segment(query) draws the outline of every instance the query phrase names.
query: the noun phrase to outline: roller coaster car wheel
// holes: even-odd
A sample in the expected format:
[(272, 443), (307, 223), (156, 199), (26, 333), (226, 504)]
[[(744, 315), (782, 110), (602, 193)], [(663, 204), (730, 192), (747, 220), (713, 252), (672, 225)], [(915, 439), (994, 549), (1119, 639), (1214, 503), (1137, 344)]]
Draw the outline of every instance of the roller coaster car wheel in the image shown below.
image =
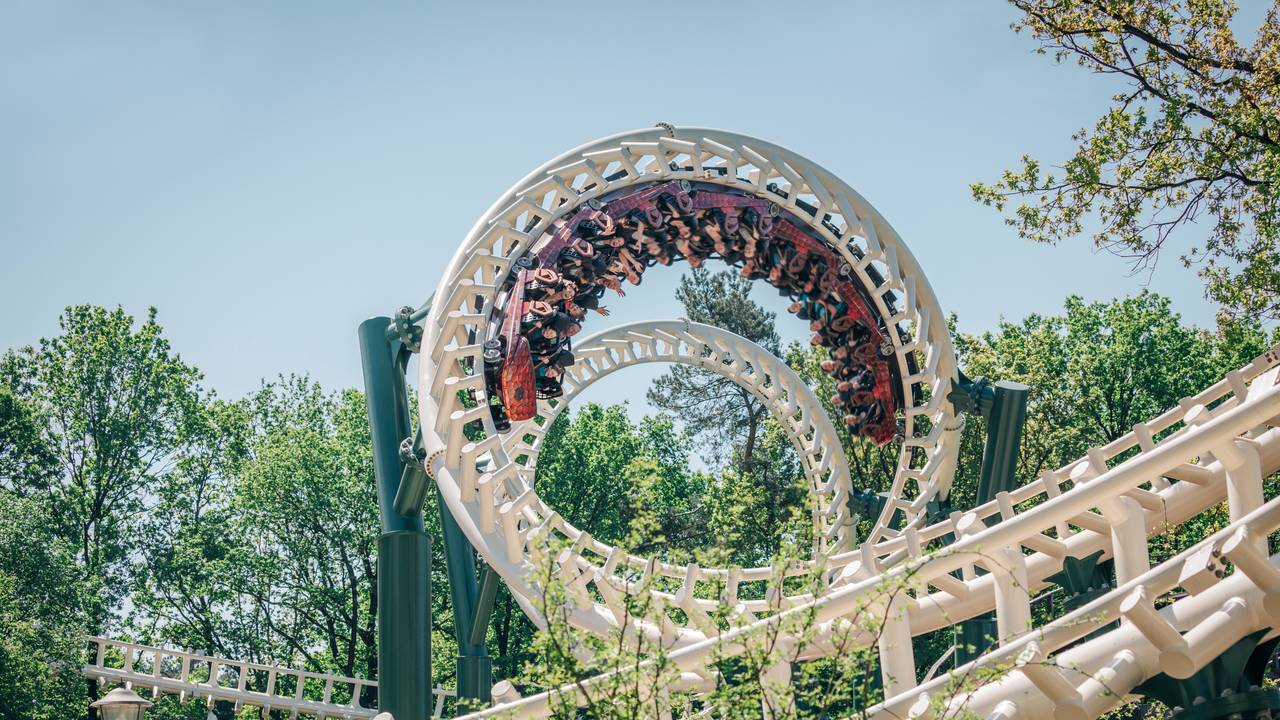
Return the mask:
[(508, 432), (512, 426), (501, 403), (500, 395), (501, 375), (505, 357), (503, 352), (502, 343), (497, 339), (492, 339), (484, 342), (483, 361), (483, 370), (485, 379), (487, 395), (495, 430), (502, 433)]
[(504, 355), (501, 342), (495, 338), (485, 342), (483, 348), (483, 368), (486, 384), (487, 394), (491, 397), (497, 396), (501, 370), (504, 359)]
[(503, 281), (503, 289), (509, 290), (515, 285), (521, 271), (528, 271), (534, 269), (534, 259), (527, 256), (522, 256), (515, 261), (511, 270)]
[(498, 404), (494, 404), (489, 407), (493, 420), (495, 432), (506, 433), (511, 430), (511, 423), (505, 412), (504, 408)]

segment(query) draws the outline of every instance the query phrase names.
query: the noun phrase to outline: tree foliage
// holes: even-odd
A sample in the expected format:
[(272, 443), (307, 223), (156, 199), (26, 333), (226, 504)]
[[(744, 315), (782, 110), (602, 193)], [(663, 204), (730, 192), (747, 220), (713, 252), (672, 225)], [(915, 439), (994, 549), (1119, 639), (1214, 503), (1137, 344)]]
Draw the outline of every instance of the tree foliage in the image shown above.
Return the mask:
[(363, 396), (353, 391), (330, 396), (308, 378), (292, 378), (266, 385), (252, 400), (257, 433), (253, 452), (237, 484), (235, 508), (257, 548), (263, 582), (245, 589), (260, 605), (269, 627), (311, 666), (346, 675), (376, 675), (376, 548), (379, 529), (373, 467)]
[(695, 547), (705, 538), (706, 526), (701, 500), (709, 479), (688, 469), (689, 441), (667, 420), (647, 418), (637, 425), (630, 422), (625, 405), (602, 406), (590, 402), (575, 412), (565, 412), (551, 427), (538, 461), (537, 487), (541, 498), (557, 509), (565, 519), (606, 542), (615, 543), (632, 534), (634, 488), (628, 479), (628, 468), (642, 460), (651, 462), (657, 480), (647, 491), (661, 509), (656, 535), (666, 549)]
[[(1090, 447), (1101, 446), (1131, 431), (1134, 424), (1157, 416), (1263, 352), (1279, 335), (1270, 338), (1253, 322), (1231, 323), (1214, 332), (1185, 326), (1166, 298), (1148, 291), (1135, 296), (1091, 304), (1075, 296), (1066, 299), (1063, 315), (1031, 315), (1018, 322), (1002, 321), (997, 330), (980, 335), (958, 334), (955, 341), (961, 364), (970, 375), (1022, 382), (1030, 387), (1028, 414), (1016, 473), (1021, 483), (1082, 457)], [(955, 487), (957, 508), (972, 502), (978, 476), (984, 435), (980, 416), (967, 422)]]
[(251, 435), (248, 404), (214, 401), (203, 408), (198, 417), (190, 449), (172, 471), (153, 486), (154, 502), (146, 516), (140, 533), (139, 558), (134, 570), (131, 623), (136, 632), (157, 642), (199, 649), (210, 654), (258, 660), (269, 658), (266, 627), (237, 588), (251, 582), (256, 550), (245, 538), (232, 507), (235, 479), (248, 456)]
[(33, 486), (50, 480), (56, 472), (56, 458), (44, 429), (44, 423), (37, 414), (31, 402), (17, 395), (10, 384), (0, 384), (0, 482), (4, 487), (13, 488), (18, 484)]
[[(59, 537), (75, 544), (79, 561), (88, 575), (102, 577), (108, 609), (127, 587), (127, 564), (146, 505), (146, 490), (157, 479), (171, 471), (190, 437), (192, 421), (202, 402), (198, 371), (172, 352), (152, 309), (140, 327), (122, 308), (68, 307), (59, 320), (60, 334), (39, 344), (7, 353), (0, 365), (5, 385), (38, 416), (56, 468), (51, 474), (19, 473), (7, 480), (10, 489), (41, 500)], [(95, 627), (107, 622), (103, 612), (95, 613)]]
[[(654, 382), (647, 394), (649, 402), (680, 423), (694, 438), (710, 443), (706, 459), (713, 465), (723, 465), (726, 458), (732, 457), (740, 468), (748, 468), (753, 459), (763, 423), (768, 416), (768, 409), (749, 392), (721, 375), (688, 365), (676, 364)], [(682, 304), (689, 320), (726, 329), (756, 343), (775, 354), (779, 351), (779, 337), (775, 328), (775, 315), (750, 299), (751, 282), (732, 270), (712, 273), (705, 268), (697, 268), (682, 277), (675, 296)]]
[(260, 662), (298, 664), (314, 671), (376, 678), (376, 546), (379, 529), (365, 405), (359, 392), (330, 393), (308, 378), (294, 376), (267, 383), (251, 397), (239, 403), (211, 403), (205, 410), (198, 443), (157, 488), (158, 502), (149, 521), (135, 585), (134, 629), (158, 640)]
[(1019, 170), (1007, 171), (999, 182), (973, 185), (974, 198), (1003, 211), (1013, 199), (1025, 198), (1006, 220), (1025, 238), (1052, 243), (1072, 238), (1090, 227), (1096, 245), (1133, 259), (1139, 268), (1152, 265), (1177, 232), (1192, 238), (1181, 258), (1186, 265), (1199, 265), (1209, 296), (1231, 314), (1280, 318), (1280, 82), (1280, 4), (1271, 5), (1251, 45), (1238, 37), (1233, 26), (1237, 6), (1228, 0), (1010, 0), (1023, 15), (1013, 26), (1040, 41), (1039, 51), (1124, 82), (1108, 111), (1090, 129), (1077, 132), (1078, 150), (1059, 168), (1050, 171), (1028, 155)]
[(18, 496), (10, 490), (0, 489), (0, 720), (61, 720), (82, 714), (87, 702), (78, 660), (89, 623), (83, 602), (98, 590), (83, 580), (68, 546), (50, 535), (49, 517), (38, 502)]
[[(676, 364), (654, 381), (648, 393), (649, 402), (706, 448), (702, 456), (721, 473), (704, 488), (699, 523), (708, 531), (721, 560), (748, 565), (766, 564), (786, 541), (807, 536), (807, 523), (796, 520), (807, 513), (805, 478), (793, 449), (761, 400), (729, 379), (698, 367)], [(730, 269), (713, 273), (702, 267), (683, 275), (675, 297), (683, 303), (688, 319), (728, 330), (755, 342), (773, 354), (780, 354), (780, 341), (775, 326), (776, 316), (750, 298), (751, 282)], [(796, 359), (813, 357), (798, 347), (789, 351)], [(713, 551), (712, 543), (704, 543), (696, 549), (704, 553)], [(815, 382), (825, 378), (814, 360)]]

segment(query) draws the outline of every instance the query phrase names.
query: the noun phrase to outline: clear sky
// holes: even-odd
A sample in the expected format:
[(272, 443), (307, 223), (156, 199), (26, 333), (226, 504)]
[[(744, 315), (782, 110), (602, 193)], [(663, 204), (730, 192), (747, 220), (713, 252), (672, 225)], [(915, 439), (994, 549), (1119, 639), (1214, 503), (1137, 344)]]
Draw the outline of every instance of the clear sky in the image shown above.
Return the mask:
[[(995, 178), (1028, 151), (1049, 163), (1066, 159), (1072, 132), (1095, 121), (1117, 88), (1114, 82), (1033, 54), (1034, 42), (1009, 30), (1015, 12), (1000, 2), (346, 2), (80, 2), (7, 0), (0, 12), (0, 350), (54, 333), (60, 308), (73, 303), (120, 304), (139, 316), (154, 304), (176, 349), (206, 373), (206, 386), (237, 398), (277, 373), (308, 372), (330, 388), (360, 384), (355, 328), (363, 318), (424, 301), (471, 223), (507, 187), (548, 158), (590, 139), (659, 121), (726, 128), (765, 138), (809, 157), (842, 176), (893, 223), (922, 263), (946, 310), (957, 313), (962, 330), (979, 331), (1032, 312), (1054, 312), (1069, 293), (1104, 300), (1149, 286), (1170, 296), (1187, 321), (1209, 326), (1214, 315), (1195, 276), (1168, 256), (1154, 275), (1132, 276), (1126, 261), (1092, 251), (1086, 239), (1057, 249), (1021, 241), (997, 213), (970, 200), (969, 183)], [(670, 269), (611, 306), (617, 322), (681, 314), (669, 291), (680, 274)], [(619, 400), (642, 385), (638, 374), (599, 390), (598, 399)], [(798, 337), (801, 323), (783, 317), (785, 336)]]

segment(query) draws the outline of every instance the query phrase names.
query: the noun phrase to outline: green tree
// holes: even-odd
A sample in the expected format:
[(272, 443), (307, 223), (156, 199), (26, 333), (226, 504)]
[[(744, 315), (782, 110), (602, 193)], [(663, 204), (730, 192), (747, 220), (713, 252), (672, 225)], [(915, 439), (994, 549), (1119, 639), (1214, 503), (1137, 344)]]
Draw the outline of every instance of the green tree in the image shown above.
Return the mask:
[[(768, 416), (768, 409), (750, 393), (723, 376), (692, 366), (677, 364), (655, 380), (647, 394), (649, 402), (680, 423), (694, 438), (711, 442), (709, 456), (720, 460), (729, 449), (741, 468), (750, 468), (763, 424)], [(675, 296), (683, 305), (689, 320), (723, 328), (754, 342), (776, 355), (779, 350), (779, 337), (775, 328), (775, 314), (765, 310), (748, 297), (752, 282), (731, 271), (710, 272), (704, 268), (697, 268), (682, 277)]]
[(271, 658), (272, 645), (260, 613), (237, 588), (251, 582), (256, 552), (233, 507), (235, 482), (249, 453), (250, 423), (248, 404), (214, 401), (200, 410), (189, 448), (155, 489), (155, 500), (143, 526), (132, 601), (131, 623), (134, 631), (154, 642), (197, 649), (217, 656), (261, 660)]
[[(1252, 44), (1242, 42), (1231, 27), (1237, 5), (1229, 0), (1010, 0), (1024, 14), (1013, 26), (1040, 41), (1039, 52), (1121, 80), (1109, 110), (1088, 130), (1081, 130), (1072, 138), (1080, 144), (1074, 155), (1056, 170), (1048, 170), (1030, 156), (996, 183), (973, 185), (974, 198), (1003, 211), (1013, 199), (1025, 198), (1007, 220), (1024, 238), (1053, 243), (1072, 238), (1091, 226), (1095, 245), (1133, 259), (1139, 268), (1153, 264), (1178, 231), (1192, 236), (1195, 245), (1181, 254), (1185, 265), (1200, 265), (1209, 297), (1229, 312), (1257, 317), (1280, 317), (1280, 87), (1280, 20), (1275, 3), (1268, 10)], [(1207, 227), (1207, 237), (1191, 226)]]
[(807, 483), (790, 441), (781, 428), (772, 418), (766, 418), (761, 431), (761, 438), (751, 470), (744, 472), (731, 468), (722, 473), (707, 498), (711, 535), (716, 539), (715, 550), (723, 551), (729, 563), (746, 567), (766, 565), (789, 545), (809, 546), (811, 531)]
[(234, 505), (242, 531), (255, 548), (255, 582), (240, 589), (254, 600), (263, 622), (291, 656), (318, 670), (376, 678), (376, 553), (379, 528), (366, 410), (362, 395), (354, 390), (330, 395), (306, 377), (292, 377), (266, 384), (250, 401), (255, 429), (250, 454), (236, 483)]
[(657, 479), (647, 491), (661, 507), (658, 532), (668, 549), (689, 549), (699, 546), (707, 533), (701, 504), (708, 479), (687, 469), (689, 442), (666, 420), (647, 418), (637, 426), (631, 423), (624, 404), (602, 406), (590, 402), (576, 412), (566, 411), (550, 428), (538, 460), (537, 487), (540, 496), (570, 522), (605, 542), (618, 543), (631, 533), (633, 519), (632, 486), (626, 469), (643, 458), (652, 462)]
[(0, 488), (0, 720), (62, 720), (83, 715), (86, 704), (85, 683), (79, 672), (88, 620), (85, 610), (85, 599), (97, 589), (83, 583), (74, 559), (66, 544), (49, 536), (47, 512), (39, 503)]
[(33, 485), (53, 477), (56, 471), (56, 460), (43, 429), (43, 423), (29, 403), (14, 393), (13, 388), (7, 384), (0, 384), (0, 484), (11, 489), (17, 485)]
[(363, 396), (355, 391), (327, 392), (307, 377), (294, 376), (267, 383), (246, 401), (207, 404), (194, 420), (191, 443), (157, 490), (155, 511), (147, 524), (133, 600), (133, 627), (150, 639), (271, 664), (301, 665), (315, 671), (376, 679), (376, 552), (379, 530), (367, 417)]
[[(1226, 323), (1216, 333), (1185, 326), (1166, 298), (1146, 291), (1138, 295), (1106, 302), (1087, 303), (1077, 296), (1067, 298), (1064, 315), (1030, 315), (1018, 323), (1002, 322), (997, 331), (977, 336), (960, 333), (955, 340), (961, 364), (969, 375), (1024, 382), (1031, 390), (1017, 476), (1023, 483), (1080, 457), (1091, 447), (1102, 445), (1129, 432), (1134, 424), (1154, 417), (1262, 353), (1269, 346), (1267, 335), (1255, 322)], [(983, 443), (981, 418), (971, 418), (967, 424), (953, 493), (958, 508), (973, 501)]]
[(103, 579), (102, 605), (93, 611), (92, 631), (102, 630), (111, 610), (127, 588), (128, 558), (146, 508), (146, 496), (160, 477), (171, 471), (189, 436), (193, 419), (201, 404), (200, 373), (172, 351), (152, 308), (140, 327), (124, 310), (83, 305), (67, 308), (59, 320), (60, 335), (39, 342), (39, 346), (7, 352), (0, 364), (4, 385), (40, 419), (53, 454), (55, 472), (23, 474), (3, 479), (9, 488), (37, 499), (47, 512), (57, 537), (73, 543), (85, 574)]

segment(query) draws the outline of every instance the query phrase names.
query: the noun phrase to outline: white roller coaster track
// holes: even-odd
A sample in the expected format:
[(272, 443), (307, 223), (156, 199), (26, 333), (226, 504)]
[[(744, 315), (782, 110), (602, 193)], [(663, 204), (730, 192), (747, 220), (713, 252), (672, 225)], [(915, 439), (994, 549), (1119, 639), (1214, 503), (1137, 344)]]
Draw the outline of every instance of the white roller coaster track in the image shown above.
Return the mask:
[[(643, 321), (611, 328), (580, 341), (574, 348), (577, 362), (569, 368), (560, 399), (539, 401), (539, 416), (518, 426), (502, 440), (507, 454), (532, 472), (548, 428), (570, 402), (593, 383), (617, 371), (646, 363), (669, 363), (696, 366), (729, 378), (764, 403), (794, 446), (809, 485), (813, 504), (815, 555), (829, 555), (833, 549), (850, 549), (857, 545), (847, 504), (851, 487), (847, 460), (840, 438), (823, 405), (804, 381), (784, 362), (756, 344), (724, 329), (683, 321)], [(602, 559), (610, 557), (615, 549), (567, 528), (570, 538)], [(508, 548), (512, 558), (519, 560), (520, 546)]]
[[(1280, 575), (1265, 558), (1265, 539), (1280, 523), (1280, 505), (1263, 503), (1263, 480), (1280, 466), (1280, 354), (1278, 347), (1155, 419), (1135, 425), (1133, 431), (1070, 464), (974, 510), (921, 530), (908, 529), (902, 538), (864, 544), (841, 573), (843, 582), (819, 597), (802, 601), (790, 597), (791, 607), (706, 641), (674, 650), (666, 658), (697, 687), (697, 677), (714, 650), (722, 657), (742, 651), (741, 638), (784, 623), (788, 617), (812, 612), (818, 623), (836, 623), (873, 600), (895, 578), (916, 588), (915, 598), (904, 598), (877, 638), (888, 701), (876, 711), (884, 717), (906, 717), (922, 691), (940, 688), (943, 678), (918, 689), (910, 638), (995, 609), (1002, 648), (977, 662), (993, 663), (1025, 651), (1039, 659), (1115, 617), (1126, 600), (1124, 616), (1131, 621), (1105, 637), (1069, 650), (1062, 661), (1098, 671), (1107, 684), (1125, 691), (1160, 670), (1184, 678), (1249, 631), (1280, 626)], [(1159, 612), (1182, 637), (1177, 641), (1145, 611), (1146, 603), (1177, 585), (1191, 552), (1150, 569), (1148, 539), (1227, 500), (1233, 527), (1201, 543), (1220, 547), (1240, 569), (1224, 582)], [(1081, 708), (1061, 711), (1063, 720), (1095, 717), (1119, 699), (1095, 693), (1097, 679), (1045, 677), (1034, 661), (1005, 680), (956, 701), (1003, 718), (1028, 717), (1053, 705)], [(1068, 557), (1083, 557), (1100, 550), (1115, 560), (1118, 590), (1043, 628), (1030, 628), (1030, 597)], [(508, 713), (515, 717), (546, 717), (554, 696), (580, 697), (575, 686), (520, 699), (469, 717)], [(927, 541), (955, 532), (956, 541), (939, 553), (921, 554)], [(809, 648), (809, 656), (820, 656), (825, 650), (818, 641)], [(1210, 631), (1190, 629), (1203, 619)], [(997, 516), (1000, 521), (988, 528), (982, 520)], [(582, 682), (587, 689), (605, 678)], [(989, 571), (979, 577), (976, 565)]]
[[(374, 717), (378, 711), (359, 705), (363, 689), (377, 686), (376, 681), (306, 671), (213, 657), (197, 653), (91, 636), (88, 641), (96, 646), (91, 661), (83, 667), (82, 674), (103, 684), (120, 684), (138, 691), (148, 689), (154, 700), (164, 693), (178, 695), (181, 700), (205, 699), (211, 707), (216, 700), (234, 703), (237, 711), (243, 706), (288, 712), (291, 719), (299, 717), (352, 720)], [(453, 691), (436, 687), (433, 718), (442, 718), (446, 698), (454, 695)], [(345, 703), (334, 702), (335, 692), (350, 699)]]
[[(925, 522), (927, 502), (946, 495), (954, 472), (960, 425), (945, 397), (957, 370), (944, 315), (920, 267), (894, 230), (874, 208), (838, 178), (811, 161), (765, 141), (719, 130), (664, 127), (619, 134), (582, 146), (548, 162), (512, 188), (478, 221), (444, 272), (425, 323), (420, 366), (419, 407), (428, 471), (464, 533), (527, 609), (537, 590), (531, 583), (530, 534), (541, 528), (551, 528), (574, 541), (579, 535), (539, 499), (527, 470), (512, 457), (489, 415), (481, 366), (483, 341), (500, 288), (516, 260), (543, 245), (558, 222), (591, 200), (631, 187), (675, 180), (687, 180), (733, 188), (776, 203), (804, 224), (847, 262), (887, 328), (905, 407), (901, 451), (888, 502), (876, 524), (870, 540), (906, 539), (887, 522), (898, 512), (906, 516), (906, 528), (917, 528)], [(582, 572), (591, 578), (608, 568), (606, 585), (624, 582), (613, 570), (650, 563), (645, 557), (614, 557), (592, 562), (575, 552), (565, 565), (591, 565)], [(615, 626), (615, 614), (603, 603), (585, 603), (572, 614), (572, 623), (602, 633)], [(656, 571), (675, 579), (729, 577), (730, 569), (659, 565)], [(685, 645), (706, 639), (702, 630), (683, 622), (675, 630), (675, 643)], [(772, 569), (742, 570), (741, 578), (767, 579)], [(466, 390), (482, 401), (468, 409), (459, 396)], [(468, 441), (464, 426), (483, 433), (482, 440)], [(479, 475), (475, 467), (484, 461), (491, 470)], [(646, 626), (646, 632), (661, 636), (660, 629)]]
[[(577, 359), (565, 379), (561, 398), (539, 401), (538, 416), (517, 426), (501, 439), (503, 450), (511, 460), (512, 479), (531, 489), (542, 444), (549, 427), (570, 402), (595, 382), (620, 370), (647, 363), (687, 364), (725, 376), (763, 402), (793, 444), (808, 482), (814, 544), (811, 564), (797, 564), (783, 571), (790, 575), (803, 574), (817, 558), (835, 569), (827, 560), (834, 552), (854, 547), (857, 518), (850, 516), (848, 461), (830, 417), (811, 389), (786, 363), (753, 342), (720, 328), (684, 321), (643, 321), (610, 328), (580, 341), (574, 348)], [(625, 554), (569, 524), (552, 510), (530, 533), (505, 532), (507, 557), (512, 563), (525, 561), (527, 553), (537, 555), (534, 539), (555, 531), (573, 543), (558, 559), (560, 572), (586, 605), (585, 589), (592, 582), (603, 598), (602, 604), (615, 619), (623, 617), (627, 582), (620, 579), (618, 563), (625, 562), (631, 570), (680, 578), (683, 590), (675, 594), (656, 593), (662, 605), (679, 608), (700, 627), (707, 627), (706, 603), (695, 598), (698, 583), (718, 582), (729, 595), (736, 595), (740, 584), (766, 579), (776, 570), (767, 567), (726, 570), (675, 565)], [(463, 482), (472, 483), (482, 508), (493, 505), (485, 494), (497, 485), (475, 472)], [(516, 596), (523, 609), (540, 627), (544, 624), (539, 610), (523, 596)], [(742, 601), (742, 613), (767, 611), (766, 599)], [(498, 514), (481, 514), (482, 527), (499, 524)], [(846, 551), (839, 556), (845, 561), (853, 556)]]
[[(1115, 707), (1141, 682), (1161, 672), (1175, 678), (1187, 678), (1245, 636), (1262, 629), (1272, 638), (1280, 621), (1280, 555), (1266, 556), (1266, 538), (1280, 527), (1280, 498), (1276, 498), (1182, 553), (1073, 612), (1044, 625), (953, 671), (949, 676), (971, 676), (984, 667), (999, 672), (1016, 669), (990, 685), (945, 699), (943, 715), (962, 708), (981, 717), (1003, 720), (1051, 716), (1059, 720), (1089, 720)], [(1189, 594), (1156, 611), (1153, 601), (1178, 587), (1182, 573), (1194, 569), (1206, 550), (1217, 550), (1238, 568), (1234, 574), (1197, 594)], [(867, 716), (879, 720), (917, 716), (932, 694), (945, 691), (950, 677), (940, 677), (869, 709)], [(1125, 622), (1093, 638), (1055, 655), (1056, 651), (1118, 620)]]

